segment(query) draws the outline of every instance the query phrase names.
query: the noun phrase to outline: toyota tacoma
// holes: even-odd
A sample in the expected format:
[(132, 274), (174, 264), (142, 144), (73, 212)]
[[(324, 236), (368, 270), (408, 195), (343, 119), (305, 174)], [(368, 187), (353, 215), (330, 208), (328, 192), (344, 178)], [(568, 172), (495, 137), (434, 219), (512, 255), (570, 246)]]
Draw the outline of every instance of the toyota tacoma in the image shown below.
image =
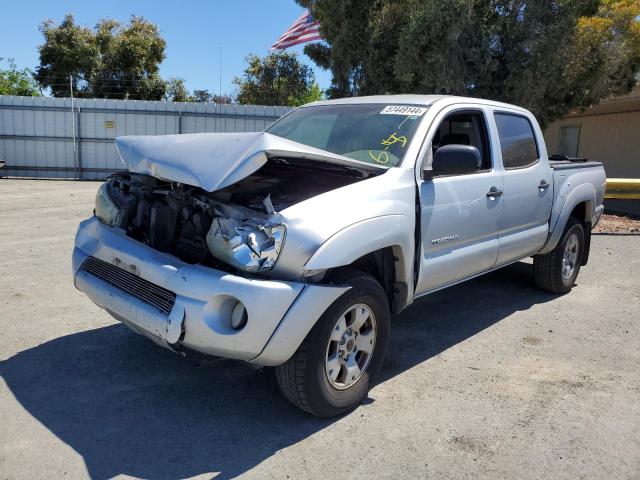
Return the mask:
[(74, 285), (116, 319), (168, 349), (183, 353), (192, 351), (274, 367), (279, 386), (291, 403), (322, 418), (346, 412), (362, 402), (381, 368), (390, 333), (390, 319), (421, 296), (533, 256), (533, 279), (540, 288), (560, 295), (569, 292), (589, 255), (591, 231), (602, 215), (605, 174), (601, 163), (563, 157), (548, 157), (540, 126), (530, 111), (511, 105), (485, 100), (448, 96), (399, 95), (363, 97), (317, 102), (293, 110), (262, 132), (118, 137), (115, 144), (126, 169), (111, 176), (97, 191), (94, 215), (79, 225), (73, 253)]

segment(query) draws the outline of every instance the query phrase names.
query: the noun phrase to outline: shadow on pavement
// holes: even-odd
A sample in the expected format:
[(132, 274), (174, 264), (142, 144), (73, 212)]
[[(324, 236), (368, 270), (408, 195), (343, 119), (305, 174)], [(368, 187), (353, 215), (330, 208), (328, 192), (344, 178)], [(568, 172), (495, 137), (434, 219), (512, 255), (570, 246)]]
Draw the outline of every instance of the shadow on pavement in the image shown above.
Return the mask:
[[(221, 361), (202, 367), (162, 349), (119, 324), (62, 337), (22, 352), (0, 364), (0, 372), (18, 401), (35, 418), (83, 457), (91, 477), (101, 479), (123, 474), (139, 477), (163, 479), (189, 477), (209, 472), (220, 472), (219, 478), (232, 478), (256, 466), (279, 450), (294, 444), (331, 424), (336, 420), (320, 420), (300, 412), (284, 400), (269, 369), (257, 369), (241, 362)], [(398, 353), (386, 363), (379, 384), (459, 343), (515, 312), (555, 298), (532, 288), (530, 265), (519, 263), (494, 273), (428, 296), (394, 319), (390, 349)]]

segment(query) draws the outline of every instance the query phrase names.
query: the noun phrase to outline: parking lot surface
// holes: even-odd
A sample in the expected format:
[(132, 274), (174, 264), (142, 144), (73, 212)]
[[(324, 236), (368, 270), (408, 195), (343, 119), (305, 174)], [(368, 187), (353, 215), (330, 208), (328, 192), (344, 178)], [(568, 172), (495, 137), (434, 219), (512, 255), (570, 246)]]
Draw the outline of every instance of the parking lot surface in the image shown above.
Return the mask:
[(4, 479), (137, 477), (158, 479), (195, 478), (426, 478), (567, 478), (636, 479), (640, 477), (640, 235), (594, 235), (590, 262), (581, 272), (573, 292), (560, 297), (540, 292), (533, 287), (529, 263), (521, 262), (494, 273), (426, 297), (394, 319), (388, 358), (380, 379), (363, 406), (340, 418), (323, 421), (303, 414), (284, 400), (269, 369), (258, 369), (239, 362), (184, 359), (127, 330), (74, 289), (69, 266), (73, 237), (78, 222), (91, 214), (97, 182), (0, 180), (0, 439), (0, 477)]

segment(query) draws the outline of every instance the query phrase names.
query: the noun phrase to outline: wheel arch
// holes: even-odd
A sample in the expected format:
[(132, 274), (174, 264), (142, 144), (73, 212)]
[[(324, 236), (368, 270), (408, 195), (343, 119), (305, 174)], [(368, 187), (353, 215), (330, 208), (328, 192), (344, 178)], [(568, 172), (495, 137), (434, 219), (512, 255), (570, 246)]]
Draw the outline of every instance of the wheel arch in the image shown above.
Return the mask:
[(309, 274), (320, 271), (325, 272), (324, 278), (329, 278), (333, 272), (345, 267), (355, 268), (371, 275), (382, 285), (390, 300), (391, 311), (397, 313), (410, 302), (409, 295), (412, 285), (412, 273), (414, 240), (413, 235), (406, 235), (414, 229), (405, 215), (385, 215), (364, 220), (348, 227), (331, 236), (316, 252), (305, 265), (305, 271)]
[(577, 219), (582, 223), (584, 231), (584, 242), (582, 256), (580, 262), (581, 266), (587, 265), (590, 252), (591, 236), (592, 222), (593, 204), (589, 201), (584, 201), (577, 204), (570, 213), (569, 218), (573, 217)]
[(326, 272), (325, 278), (328, 282), (336, 275), (346, 269), (355, 269), (372, 276), (382, 287), (386, 293), (389, 304), (390, 311), (395, 314), (400, 312), (407, 304), (408, 292), (408, 287), (406, 279), (406, 271), (404, 263), (404, 253), (402, 249), (399, 245), (392, 245), (365, 254), (360, 257), (348, 265), (337, 267), (330, 269)]
[(566, 198), (559, 196), (553, 208), (550, 222), (551, 230), (546, 243), (539, 253), (544, 255), (554, 249), (559, 241), (570, 217), (574, 216), (585, 225), (585, 233), (590, 230), (591, 220), (593, 216), (596, 202), (596, 195), (593, 186), (586, 184), (582, 184), (572, 190)]

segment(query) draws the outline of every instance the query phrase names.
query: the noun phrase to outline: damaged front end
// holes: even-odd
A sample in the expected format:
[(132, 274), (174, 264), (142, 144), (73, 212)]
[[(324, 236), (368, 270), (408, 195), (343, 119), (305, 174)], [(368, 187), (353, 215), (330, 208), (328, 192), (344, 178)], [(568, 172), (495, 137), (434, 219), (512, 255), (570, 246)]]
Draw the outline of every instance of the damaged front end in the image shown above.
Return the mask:
[(162, 252), (170, 253), (188, 263), (200, 264), (228, 272), (242, 271), (250, 273), (263, 273), (273, 269), (283, 249), (287, 234), (287, 227), (279, 211), (313, 196), (368, 178), (372, 173), (336, 166), (318, 165), (311, 162), (271, 159), (263, 167), (240, 181), (220, 190), (209, 192), (202, 188), (181, 183), (163, 180), (141, 173), (122, 172), (115, 174), (99, 188), (96, 198), (95, 214), (104, 224), (121, 230), (129, 237)]
[[(304, 264), (329, 231), (317, 233), (296, 213), (308, 200), (323, 205), (322, 195), (382, 174), (387, 170), (333, 157), (266, 135), (213, 135), (120, 139), (118, 149), (128, 170), (114, 174), (97, 191), (94, 216), (81, 223), (76, 236), (72, 260), (75, 286), (113, 317), (161, 345), (178, 352), (187, 350), (274, 366), (286, 362), (327, 307), (348, 290), (348, 286), (323, 283), (321, 274), (305, 276)], [(328, 225), (317, 206), (308, 210), (308, 217)]]
[(257, 272), (271, 270), (275, 265), (280, 253), (286, 236), (286, 226), (280, 222), (282, 218), (274, 211), (269, 197), (265, 197), (265, 205), (268, 215), (264, 220), (252, 218), (241, 220), (236, 218), (220, 217), (215, 218), (206, 237), (208, 247), (213, 256), (233, 267), (250, 272)]
[[(272, 269), (277, 260), (285, 238), (286, 229), (267, 196), (264, 201), (265, 208), (263, 212), (236, 205), (223, 203), (215, 199), (214, 195), (197, 188), (171, 182), (164, 182), (143, 174), (117, 173), (99, 188), (96, 197), (95, 214), (104, 224), (123, 230), (129, 236), (159, 251), (171, 253), (189, 263), (199, 263), (229, 271), (228, 267), (249, 272), (260, 272)], [(227, 268), (223, 267), (220, 262), (226, 264)]]

